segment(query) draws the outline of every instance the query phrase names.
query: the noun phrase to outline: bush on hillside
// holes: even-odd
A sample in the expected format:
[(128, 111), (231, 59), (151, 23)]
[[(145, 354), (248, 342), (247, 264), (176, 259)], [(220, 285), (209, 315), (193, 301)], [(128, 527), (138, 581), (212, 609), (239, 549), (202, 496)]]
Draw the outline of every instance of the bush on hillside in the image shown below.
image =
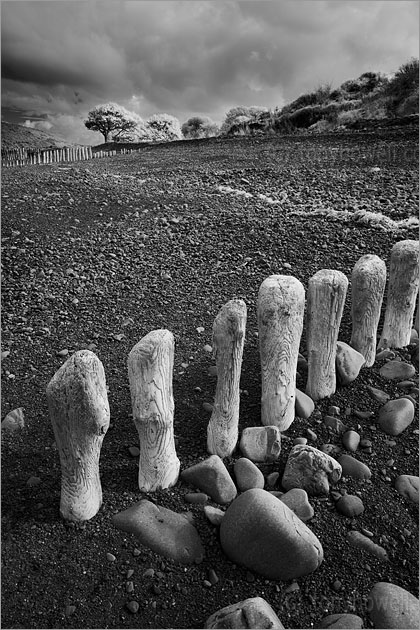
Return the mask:
[(185, 138), (204, 138), (213, 137), (217, 135), (219, 130), (217, 124), (212, 121), (209, 117), (203, 116), (194, 116), (189, 119), (182, 125), (181, 130)]
[(252, 133), (262, 132), (266, 129), (270, 116), (270, 111), (266, 108), (256, 106), (246, 107), (241, 106), (230, 109), (227, 113), (224, 121), (220, 130), (220, 135), (244, 135)]
[(165, 113), (163, 114), (155, 114), (148, 118), (146, 122), (146, 129), (149, 133), (152, 141), (170, 141), (182, 139), (182, 133), (179, 121), (176, 117)]

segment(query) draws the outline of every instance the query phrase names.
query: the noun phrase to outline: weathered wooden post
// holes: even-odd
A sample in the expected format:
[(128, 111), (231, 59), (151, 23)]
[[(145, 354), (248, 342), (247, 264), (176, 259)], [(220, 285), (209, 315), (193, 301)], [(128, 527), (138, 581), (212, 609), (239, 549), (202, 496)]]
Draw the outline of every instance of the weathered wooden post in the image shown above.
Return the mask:
[(411, 331), (413, 323), (413, 318), (419, 286), (419, 242), (415, 240), (406, 240), (396, 243), (393, 247), (391, 253), (387, 300), (382, 333), (378, 346), (378, 350), (386, 348), (401, 348), (409, 344)]
[(350, 345), (365, 357), (365, 367), (371, 367), (375, 362), (377, 339), (377, 332), (386, 281), (386, 266), (384, 261), (376, 255), (367, 254), (359, 259), (354, 266), (351, 279), (352, 301), (351, 309), (352, 315), (352, 332)]
[(97, 356), (89, 350), (81, 350), (72, 355), (55, 374), (48, 385), (46, 391), (50, 416), (60, 457), (61, 469), (61, 489), (60, 512), (64, 519), (72, 521), (82, 521), (90, 519), (97, 513), (102, 503), (102, 490), (99, 473), (99, 460), (102, 443), (109, 426), (110, 413), (107, 395), (104, 368)]
[(230, 456), (234, 451), (238, 438), (240, 396), (239, 387), (246, 326), (247, 310), (245, 302), (237, 298), (226, 303), (219, 311), (214, 321), (212, 342), (217, 371), (217, 383), (213, 411), (207, 429), (207, 449), (209, 453), (217, 455), (222, 458)]
[(261, 423), (266, 426), (275, 425), (282, 431), (286, 431), (293, 421), (295, 417), (296, 372), (300, 341), (303, 328), (303, 323), (305, 303), (305, 293), (304, 288), (300, 281), (293, 276), (279, 275), (272, 275), (262, 282), (259, 290), (257, 308), (262, 385), (261, 406)]
[(139, 435), (139, 445), (140, 449), (138, 483), (141, 492), (149, 492), (172, 486), (178, 481), (180, 462), (176, 454), (173, 429), (174, 403), (172, 385), (174, 353), (174, 339), (171, 331), (160, 329), (150, 332), (133, 347), (128, 356), (128, 372), (134, 421)]
[(335, 366), (336, 350), (340, 324), (343, 312), (348, 285), (348, 279), (342, 272), (335, 270), (323, 269), (314, 274), (310, 279), (308, 285), (307, 324), (308, 374), (306, 392), (314, 401), (330, 396), (336, 391), (336, 370)]

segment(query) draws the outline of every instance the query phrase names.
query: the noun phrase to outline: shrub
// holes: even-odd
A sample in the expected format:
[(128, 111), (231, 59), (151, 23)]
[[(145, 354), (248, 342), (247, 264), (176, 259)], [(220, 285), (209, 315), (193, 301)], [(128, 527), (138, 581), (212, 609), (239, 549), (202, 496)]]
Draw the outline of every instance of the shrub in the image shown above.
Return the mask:
[(176, 117), (165, 113), (163, 114), (155, 114), (148, 118), (146, 122), (146, 125), (153, 141), (169, 141), (182, 139), (182, 133), (179, 121)]
[(216, 136), (218, 132), (218, 125), (209, 118), (205, 116), (194, 116), (188, 120), (183, 124), (181, 129), (183, 134), (185, 138), (200, 138)]

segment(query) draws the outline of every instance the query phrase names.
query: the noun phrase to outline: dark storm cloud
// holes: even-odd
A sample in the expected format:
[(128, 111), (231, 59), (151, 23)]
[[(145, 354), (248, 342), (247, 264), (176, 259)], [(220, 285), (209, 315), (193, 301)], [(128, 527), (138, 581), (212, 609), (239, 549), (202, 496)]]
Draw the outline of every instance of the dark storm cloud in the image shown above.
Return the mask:
[(220, 121), (229, 108), (239, 105), (263, 105), (274, 108), (325, 82), (337, 85), (368, 70), (392, 71), (418, 51), (418, 2), (314, 0), (290, 1), (192, 1), (76, 2), (65, 0), (60, 2), (2, 2), (2, 107), (23, 111), (21, 115), (47, 115), (49, 121), (68, 130), (77, 125), (85, 140), (92, 137), (83, 127), (83, 118), (92, 106), (109, 101), (117, 102), (144, 117), (160, 112), (170, 113), (184, 120), (193, 114), (206, 114)]

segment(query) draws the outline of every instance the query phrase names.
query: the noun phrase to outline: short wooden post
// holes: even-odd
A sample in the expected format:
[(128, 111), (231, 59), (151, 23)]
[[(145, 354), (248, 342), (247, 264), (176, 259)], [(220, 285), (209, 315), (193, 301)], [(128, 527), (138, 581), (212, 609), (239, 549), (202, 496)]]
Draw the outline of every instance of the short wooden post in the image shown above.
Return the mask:
[(354, 266), (351, 279), (352, 301), (351, 309), (352, 315), (352, 332), (350, 345), (365, 357), (365, 367), (371, 367), (375, 362), (377, 339), (377, 332), (386, 281), (386, 266), (384, 261), (376, 255), (367, 254), (359, 259)]
[(72, 521), (82, 521), (90, 519), (97, 513), (102, 503), (102, 490), (99, 473), (99, 460), (102, 443), (109, 426), (110, 413), (107, 395), (104, 369), (102, 364), (95, 354), (88, 350), (81, 350), (72, 355), (55, 374), (47, 386), (46, 392), (50, 416), (60, 457), (61, 469), (61, 489), (60, 512), (64, 519)]
[(322, 269), (310, 278), (308, 285), (307, 326), (308, 374), (306, 392), (314, 401), (330, 396), (336, 391), (336, 372), (335, 368), (336, 350), (340, 324), (343, 312), (348, 285), (348, 278), (341, 272), (336, 270)]
[(417, 295), (419, 287), (419, 242), (415, 240), (406, 240), (396, 243), (393, 247), (391, 253), (387, 301), (382, 334), (378, 346), (378, 351), (387, 348), (402, 348), (409, 344)]
[(207, 429), (207, 449), (209, 453), (217, 455), (222, 458), (230, 456), (234, 451), (238, 438), (240, 395), (239, 388), (245, 335), (247, 312), (246, 304), (243, 300), (235, 299), (226, 303), (219, 311), (214, 321), (212, 342), (217, 372), (217, 383), (213, 411)]
[(134, 421), (139, 435), (139, 445), (140, 449), (138, 483), (141, 492), (150, 492), (172, 486), (178, 481), (180, 462), (176, 454), (173, 430), (174, 405), (172, 384), (174, 353), (174, 339), (171, 331), (160, 329), (150, 332), (133, 347), (128, 356), (128, 372)]
[(293, 276), (279, 275), (272, 275), (262, 282), (259, 290), (257, 308), (261, 370), (262, 387), (261, 404), (261, 423), (266, 426), (275, 425), (282, 431), (286, 431), (295, 418), (296, 374), (300, 340), (302, 335), (305, 301), (305, 293), (304, 288), (300, 281)]

